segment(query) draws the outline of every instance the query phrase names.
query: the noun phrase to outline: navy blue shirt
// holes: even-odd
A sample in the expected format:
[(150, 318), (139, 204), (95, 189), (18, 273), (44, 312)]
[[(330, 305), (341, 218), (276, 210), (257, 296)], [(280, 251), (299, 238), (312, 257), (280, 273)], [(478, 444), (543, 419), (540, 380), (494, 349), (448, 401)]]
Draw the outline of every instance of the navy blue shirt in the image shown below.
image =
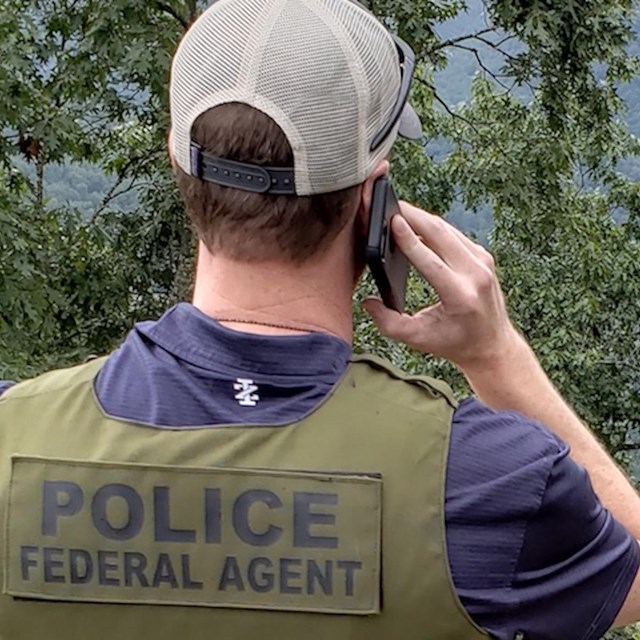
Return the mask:
[(0, 381), (0, 396), (5, 391), (12, 386), (13, 386), (13, 383), (8, 381)]
[[(611, 626), (624, 601), (640, 565), (639, 545), (597, 500), (585, 471), (571, 460), (567, 446), (544, 427), (514, 412), (495, 412), (474, 399), (466, 399), (454, 414), (447, 470), (445, 512), (447, 545), (452, 577), (462, 603), (475, 622), (498, 639), (511, 640), (519, 630), (532, 640), (596, 639)], [(342, 376), (351, 356), (350, 346), (338, 338), (318, 333), (299, 336), (262, 336), (229, 330), (186, 303), (169, 310), (159, 321), (138, 324), (119, 349), (110, 356), (96, 380), (97, 398), (109, 415), (159, 428), (189, 428), (227, 424), (279, 425), (297, 421), (313, 411)]]

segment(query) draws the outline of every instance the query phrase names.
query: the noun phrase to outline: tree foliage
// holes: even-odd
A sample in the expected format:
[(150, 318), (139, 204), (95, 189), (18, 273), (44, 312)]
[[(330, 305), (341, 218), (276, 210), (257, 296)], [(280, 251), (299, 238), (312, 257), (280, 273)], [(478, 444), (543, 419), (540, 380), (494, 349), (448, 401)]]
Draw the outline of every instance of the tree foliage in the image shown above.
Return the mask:
[[(3, 267), (0, 273), (0, 377), (29, 375), (41, 369), (110, 350), (136, 319), (157, 314), (170, 300), (177, 299), (190, 261), (191, 241), (166, 163), (166, 134), (168, 122), (166, 80), (172, 52), (180, 35), (196, 11), (195, 3), (165, 5), (153, 2), (124, 1), (108, 7), (89, 0), (2, 1), (0, 15), (0, 90), (9, 98), (0, 105), (0, 177), (2, 181), (0, 223)], [(91, 213), (70, 207), (52, 208), (45, 198), (44, 181), (45, 167), (71, 161), (93, 163), (112, 179)], [(123, 214), (120, 202), (133, 193), (137, 209), (135, 216)]]
[[(638, 428), (640, 371), (639, 186), (619, 170), (637, 164), (638, 142), (627, 130), (621, 91), (638, 69), (629, 48), (634, 45), (632, 0), (485, 0), (437, 0), (369, 0), (370, 7), (415, 48), (419, 64), (412, 100), (421, 113), (425, 130), (425, 147), (400, 143), (393, 157), (394, 176), (402, 196), (441, 214), (464, 209), (493, 213), (492, 250), (496, 254), (513, 314), (558, 385), (611, 448), (622, 457), (634, 451)], [(168, 73), (172, 52), (200, 8), (196, 0), (113, 0), (108, 7), (93, 0), (0, 0), (0, 170), (0, 377), (21, 377), (112, 349), (135, 320), (156, 315), (168, 304), (188, 295), (193, 242), (178, 201), (166, 157)], [(356, 305), (357, 348), (376, 348), (407, 368), (449, 376), (461, 390), (465, 383), (444, 363), (428, 359), (382, 340)], [(94, 166), (102, 182), (93, 193), (68, 206), (45, 190), (46, 172), (63, 165)], [(452, 87), (442, 86), (440, 72), (464, 54), (476, 73), (465, 103), (451, 100)], [(419, 306), (432, 292), (416, 278), (410, 286), (410, 305)], [(366, 282), (360, 296), (372, 287)]]

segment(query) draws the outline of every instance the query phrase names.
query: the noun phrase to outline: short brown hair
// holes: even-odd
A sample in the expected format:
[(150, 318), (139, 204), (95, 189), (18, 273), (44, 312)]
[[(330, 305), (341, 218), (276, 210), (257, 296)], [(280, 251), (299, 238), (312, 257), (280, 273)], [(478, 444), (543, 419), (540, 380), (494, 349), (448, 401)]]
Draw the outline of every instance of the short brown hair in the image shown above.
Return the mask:
[[(256, 262), (285, 259), (300, 264), (319, 254), (333, 241), (355, 212), (360, 192), (360, 185), (335, 192), (310, 196), (283, 196), (253, 193), (210, 183), (189, 175), (177, 167), (177, 182), (190, 218), (200, 238), (211, 252), (221, 252), (231, 259), (248, 262)], [(215, 107), (202, 114), (195, 122), (192, 129), (192, 139), (207, 152), (226, 159), (265, 166), (292, 167), (294, 163), (293, 151), (286, 137), (278, 125), (267, 115), (245, 104), (231, 103)]]

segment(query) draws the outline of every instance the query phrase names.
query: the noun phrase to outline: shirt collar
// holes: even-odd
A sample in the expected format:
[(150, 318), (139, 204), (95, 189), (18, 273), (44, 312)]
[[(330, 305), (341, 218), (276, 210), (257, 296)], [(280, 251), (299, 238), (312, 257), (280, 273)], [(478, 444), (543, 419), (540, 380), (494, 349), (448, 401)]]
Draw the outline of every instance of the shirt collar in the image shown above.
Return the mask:
[(319, 332), (301, 335), (269, 336), (241, 332), (228, 329), (190, 304), (180, 303), (166, 312), (157, 322), (139, 323), (134, 330), (176, 357), (206, 369), (215, 366), (241, 370), (250, 370), (256, 373), (299, 376), (303, 375), (342, 374), (351, 356), (351, 346), (340, 338)]

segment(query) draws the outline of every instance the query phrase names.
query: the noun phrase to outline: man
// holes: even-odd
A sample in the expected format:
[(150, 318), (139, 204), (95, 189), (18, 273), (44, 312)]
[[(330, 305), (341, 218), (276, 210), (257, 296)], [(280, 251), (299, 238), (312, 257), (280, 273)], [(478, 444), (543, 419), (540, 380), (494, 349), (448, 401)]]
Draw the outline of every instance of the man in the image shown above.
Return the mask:
[(351, 356), (351, 293), (360, 278), (373, 183), (390, 170), (386, 158), (398, 133), (417, 134), (416, 116), (405, 103), (410, 63), (405, 51), (369, 13), (352, 0), (218, 0), (186, 34), (174, 60), (171, 83), (172, 130), (170, 152), (185, 205), (201, 241), (192, 303), (171, 308), (159, 321), (139, 324), (111, 357), (25, 382), (6, 391), (0, 400), (0, 485), (4, 538), (0, 631), (1, 638), (226, 638), (469, 638), (594, 639), (611, 626), (640, 618), (638, 587), (640, 504), (629, 483), (555, 391), (509, 320), (489, 255), (443, 222), (405, 203), (392, 225), (398, 246), (439, 292), (440, 303), (411, 317), (386, 309), (378, 299), (364, 303), (383, 333), (458, 364), (485, 405), (472, 398), (458, 404), (444, 383), (405, 375), (381, 360)]

